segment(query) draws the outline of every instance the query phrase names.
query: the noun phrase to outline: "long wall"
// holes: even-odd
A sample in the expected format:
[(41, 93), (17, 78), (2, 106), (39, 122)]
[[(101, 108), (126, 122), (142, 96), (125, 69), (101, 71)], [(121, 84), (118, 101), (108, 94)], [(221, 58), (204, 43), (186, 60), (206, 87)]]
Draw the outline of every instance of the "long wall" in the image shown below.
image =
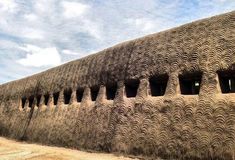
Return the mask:
[(0, 135), (12, 138), (45, 144), (87, 149), (136, 155), (142, 155), (148, 157), (175, 158), (186, 159), (190, 158), (199, 159), (211, 158), (234, 159), (235, 131), (235, 97), (233, 81), (235, 81), (235, 11), (226, 14), (195, 22), (173, 29), (123, 43), (90, 56), (63, 65), (24, 79), (8, 83), (0, 86)]

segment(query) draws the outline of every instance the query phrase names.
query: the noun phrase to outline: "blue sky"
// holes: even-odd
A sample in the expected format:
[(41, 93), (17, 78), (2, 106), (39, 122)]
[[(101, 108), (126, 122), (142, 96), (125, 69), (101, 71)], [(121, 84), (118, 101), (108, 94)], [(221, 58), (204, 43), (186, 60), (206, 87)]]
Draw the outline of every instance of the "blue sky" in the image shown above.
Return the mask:
[(27, 76), (59, 65), (72, 60), (77, 59), (111, 46), (121, 42), (164, 30), (203, 18), (235, 10), (235, 0), (0, 0), (0, 84)]

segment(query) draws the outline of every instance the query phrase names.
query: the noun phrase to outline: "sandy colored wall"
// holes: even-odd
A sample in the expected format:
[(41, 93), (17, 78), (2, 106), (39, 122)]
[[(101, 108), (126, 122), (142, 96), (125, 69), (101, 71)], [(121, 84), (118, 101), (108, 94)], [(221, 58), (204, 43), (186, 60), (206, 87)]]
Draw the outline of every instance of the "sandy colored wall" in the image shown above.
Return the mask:
[[(186, 159), (190, 158), (201, 159), (212, 158), (233, 159), (235, 140), (235, 93), (227, 94), (222, 94), (220, 89), (217, 71), (234, 70), (235, 58), (235, 11), (227, 14), (196, 22), (163, 32), (121, 44), (85, 58), (65, 64), (42, 73), (0, 86), (0, 97), (1, 101), (0, 114), (0, 135), (45, 144), (71, 147), (121, 153), (151, 157), (174, 158)], [(202, 80), (199, 95), (182, 95), (179, 88), (179, 74), (199, 72), (198, 71), (202, 72)], [(160, 75), (165, 74), (169, 75), (165, 96), (151, 97), (148, 78), (153, 75)], [(21, 108), (21, 98), (33, 95), (43, 95), (48, 93), (51, 95), (47, 107), (42, 99), (39, 106)], [(124, 82), (129, 79), (139, 79), (140, 83), (136, 98), (126, 98)], [(114, 100), (106, 100), (105, 85), (111, 82), (118, 82), (118, 90)], [(63, 96), (63, 90), (68, 88), (74, 89), (69, 105), (64, 105)], [(77, 103), (75, 96), (77, 87), (85, 87), (85, 92), (81, 103)], [(96, 101), (91, 101), (90, 90), (92, 86), (100, 86), (98, 97)], [(60, 91), (58, 105), (54, 107), (52, 93)]]

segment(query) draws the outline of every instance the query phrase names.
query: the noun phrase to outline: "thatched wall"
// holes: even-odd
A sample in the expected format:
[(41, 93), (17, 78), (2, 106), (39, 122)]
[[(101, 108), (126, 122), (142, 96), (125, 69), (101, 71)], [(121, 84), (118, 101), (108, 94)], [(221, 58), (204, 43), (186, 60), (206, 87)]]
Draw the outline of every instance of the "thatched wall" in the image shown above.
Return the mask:
[[(46, 144), (105, 151), (147, 156), (145, 157), (182, 158), (216, 158), (233, 159), (235, 147), (235, 93), (222, 93), (219, 81), (218, 72), (229, 71), (228, 76), (233, 77), (235, 68), (235, 11), (225, 14), (195, 22), (176, 28), (120, 44), (84, 58), (77, 60), (24, 79), (8, 83), (0, 86), (0, 134), (8, 137)], [(187, 78), (193, 77), (199, 73), (201, 77), (199, 94), (189, 95), (182, 95), (179, 76), (191, 75)], [(151, 87), (148, 80), (153, 76), (160, 77), (164, 75), (168, 77), (166, 90), (163, 96), (152, 96)], [(133, 98), (126, 97), (127, 84), (137, 82), (138, 92)], [(117, 91), (114, 99), (107, 100), (106, 86), (114, 89), (117, 84)], [(84, 90), (81, 102), (77, 103), (76, 90)], [(99, 92), (96, 101), (92, 101), (91, 94), (95, 96), (93, 88), (98, 88)], [(71, 93), (69, 104), (65, 104), (65, 93)], [(58, 103), (53, 94), (59, 92)], [(49, 101), (45, 106), (45, 98)], [(24, 102), (24, 108), (21, 107)], [(25, 98), (25, 102), (21, 101)]]

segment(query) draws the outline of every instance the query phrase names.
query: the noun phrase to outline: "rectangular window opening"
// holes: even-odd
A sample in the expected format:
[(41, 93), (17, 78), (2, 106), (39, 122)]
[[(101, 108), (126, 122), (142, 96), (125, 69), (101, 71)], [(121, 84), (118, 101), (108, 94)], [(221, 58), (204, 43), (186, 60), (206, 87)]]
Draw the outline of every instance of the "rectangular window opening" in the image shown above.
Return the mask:
[(64, 90), (64, 102), (65, 104), (69, 104), (71, 98), (72, 90), (70, 89), (66, 90)]
[(41, 95), (39, 95), (35, 98), (37, 99), (37, 104), (35, 105), (39, 106), (40, 105)]
[(219, 81), (219, 82), (222, 94), (223, 93), (235, 93), (235, 71), (220, 71), (219, 73), (218, 71)]
[(44, 96), (45, 100), (45, 105), (48, 105), (49, 99), (49, 94), (47, 94)]
[(154, 76), (150, 77), (149, 81), (150, 85), (151, 95), (154, 96), (163, 96), (165, 93), (169, 77), (167, 76), (169, 75), (161, 75), (157, 76)]
[(99, 91), (99, 87), (98, 86), (95, 86), (91, 87), (91, 97), (92, 101), (96, 101)]
[(83, 97), (84, 89), (80, 88), (78, 88), (76, 92), (77, 102), (81, 102)]
[(34, 97), (35, 96), (30, 96), (29, 99), (29, 108), (32, 108), (33, 107)]
[(57, 93), (53, 93), (54, 106), (55, 105), (59, 104), (58, 103), (59, 96), (59, 92), (55, 92)]
[(111, 83), (113, 84), (107, 84), (106, 87), (106, 92), (107, 100), (113, 100), (115, 97), (117, 90), (117, 84), (115, 83)]
[(26, 97), (23, 97), (21, 100), (22, 104), (22, 108), (24, 108), (26, 103), (26, 99), (27, 101)]
[(127, 80), (125, 83), (125, 87), (126, 95), (128, 98), (132, 97), (136, 97), (140, 81), (136, 79), (131, 79), (133, 80)]
[(201, 72), (195, 72), (197, 73), (193, 73), (181, 75), (179, 76), (180, 86), (181, 94), (186, 95), (195, 95), (199, 94), (201, 84), (202, 74)]

